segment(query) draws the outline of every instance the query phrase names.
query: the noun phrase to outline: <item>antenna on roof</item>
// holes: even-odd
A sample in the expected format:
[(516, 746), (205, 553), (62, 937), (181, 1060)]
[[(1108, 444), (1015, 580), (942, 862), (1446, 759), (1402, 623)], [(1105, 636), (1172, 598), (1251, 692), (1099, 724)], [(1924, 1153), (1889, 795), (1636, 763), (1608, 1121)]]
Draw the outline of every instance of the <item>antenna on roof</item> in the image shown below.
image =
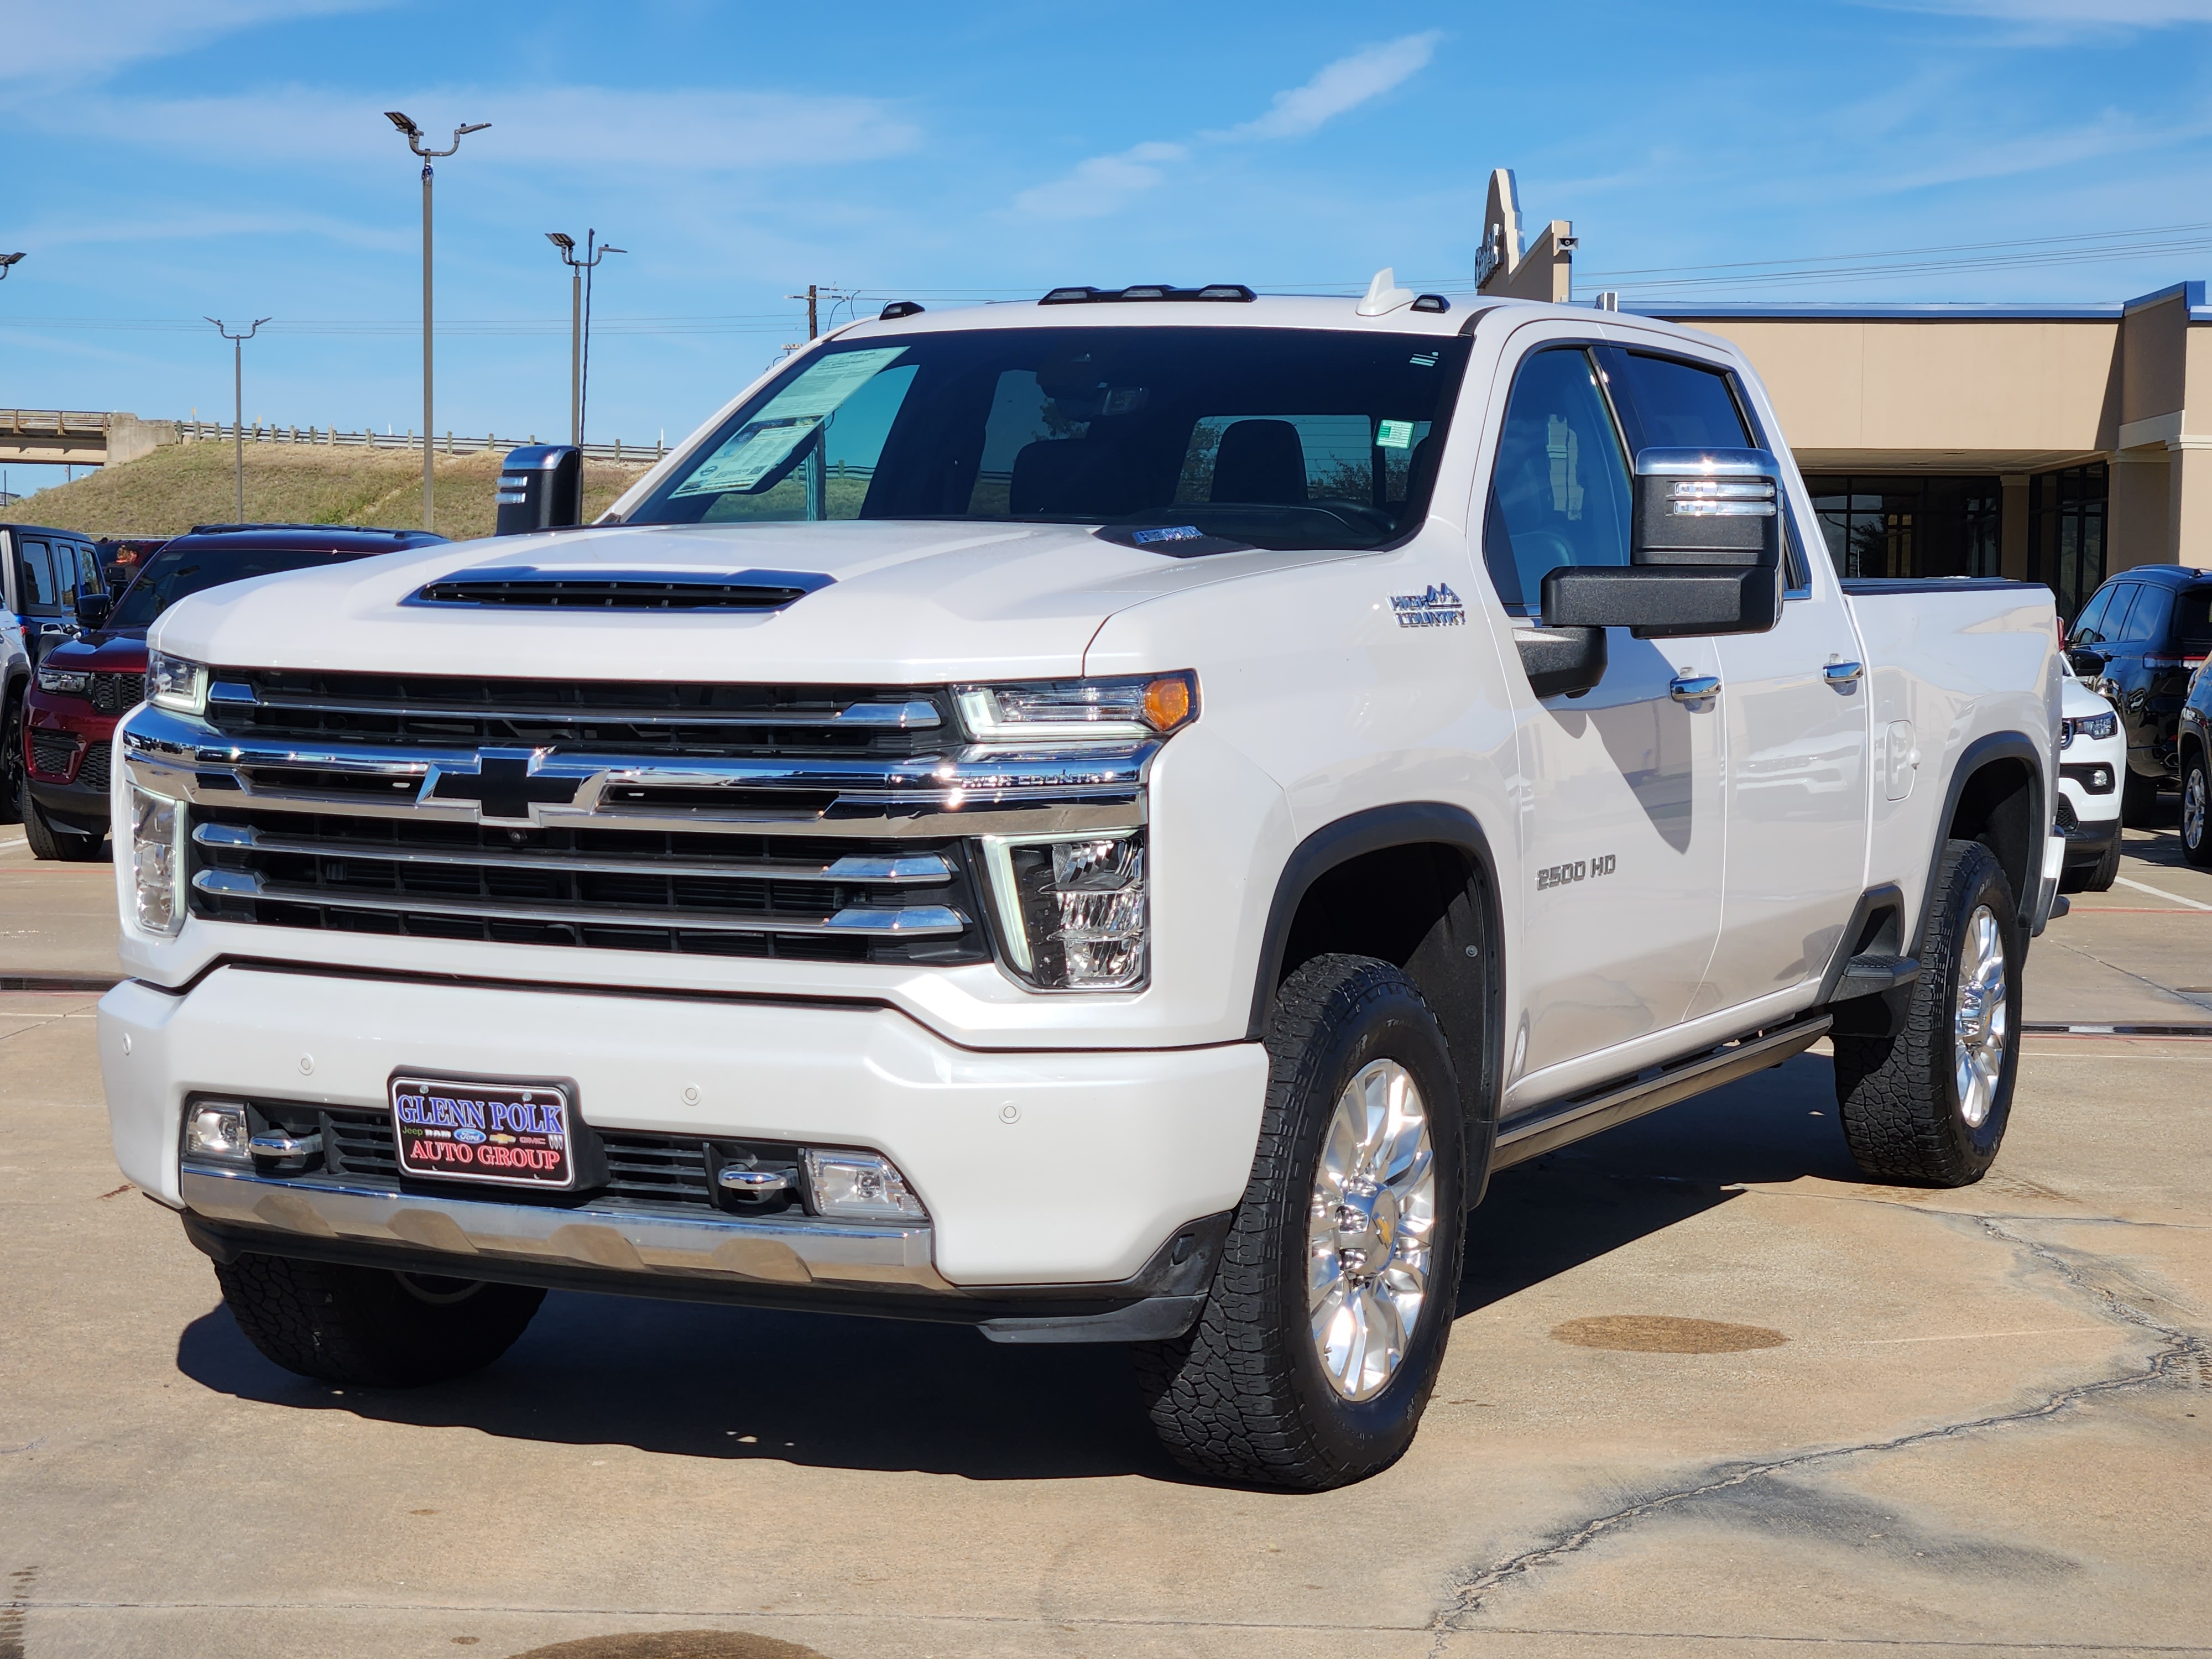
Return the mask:
[(1368, 317), (1380, 316), (1412, 303), (1416, 296), (1412, 290), (1396, 286), (1394, 268), (1385, 267), (1375, 272), (1366, 294), (1355, 308), (1358, 315)]

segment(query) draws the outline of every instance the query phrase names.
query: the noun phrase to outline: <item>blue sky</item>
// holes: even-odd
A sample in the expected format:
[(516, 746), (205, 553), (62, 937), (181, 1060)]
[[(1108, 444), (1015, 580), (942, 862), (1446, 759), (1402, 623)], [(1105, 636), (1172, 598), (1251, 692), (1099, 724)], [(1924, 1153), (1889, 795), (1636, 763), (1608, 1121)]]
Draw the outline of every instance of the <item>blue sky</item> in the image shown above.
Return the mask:
[[(228, 414), (230, 353), (198, 317), (277, 319), (247, 350), (247, 418), (404, 429), (420, 423), (417, 166), (380, 112), (403, 108), (434, 135), (489, 120), (438, 173), (440, 306), (439, 428), (558, 436), (566, 422), (568, 278), (542, 233), (595, 227), (630, 251), (601, 267), (591, 435), (641, 442), (689, 429), (805, 331), (788, 295), (810, 282), (945, 305), (1077, 283), (1248, 281), (1260, 287), (1359, 286), (1382, 264), (1423, 286), (1468, 284), (1490, 167), (1515, 167), (1527, 217), (1575, 222), (1579, 288), (1693, 281), (1668, 295), (1782, 300), (2113, 300), (2212, 272), (2212, 0), (1899, 0), (1475, 5), (1392, 12), (1292, 1), (1259, 9), (1158, 3), (805, 7), (648, 3), (431, 5), (356, 0), (0, 0), (0, 97), (9, 133), (0, 190), (0, 250), (30, 253), (0, 289), (0, 405)], [(1701, 267), (2182, 226), (2156, 256), (1967, 264), (1768, 285)]]

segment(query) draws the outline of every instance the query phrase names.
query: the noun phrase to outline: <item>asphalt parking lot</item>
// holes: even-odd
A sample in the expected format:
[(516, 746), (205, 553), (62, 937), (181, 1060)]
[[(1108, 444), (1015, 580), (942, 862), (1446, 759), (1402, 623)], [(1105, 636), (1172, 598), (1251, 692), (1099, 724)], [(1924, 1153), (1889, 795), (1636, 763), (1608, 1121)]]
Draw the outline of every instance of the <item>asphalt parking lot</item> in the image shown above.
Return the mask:
[[(1979, 1186), (1949, 1194), (1868, 1185), (1844, 1152), (1823, 1052), (1505, 1174), (1474, 1218), (1463, 1297), (1437, 1401), (1409, 1456), (1379, 1479), (1327, 1497), (1255, 1493), (1194, 1484), (1156, 1449), (1115, 1348), (998, 1348), (964, 1331), (556, 1294), (510, 1355), (476, 1379), (416, 1393), (340, 1391), (276, 1370), (240, 1337), (173, 1218), (122, 1184), (109, 1153), (88, 991), (0, 991), (0, 1656), (561, 1654), (566, 1659), (863, 1659), (866, 1656), (1517, 1655), (2212, 1653), (2212, 877), (2183, 865), (2170, 827), (2130, 834), (2122, 884), (2055, 921), (2029, 961), (2026, 1018), (2069, 1030), (2029, 1037), (2006, 1151)], [(112, 870), (37, 864), (0, 828), (0, 976), (112, 974)]]

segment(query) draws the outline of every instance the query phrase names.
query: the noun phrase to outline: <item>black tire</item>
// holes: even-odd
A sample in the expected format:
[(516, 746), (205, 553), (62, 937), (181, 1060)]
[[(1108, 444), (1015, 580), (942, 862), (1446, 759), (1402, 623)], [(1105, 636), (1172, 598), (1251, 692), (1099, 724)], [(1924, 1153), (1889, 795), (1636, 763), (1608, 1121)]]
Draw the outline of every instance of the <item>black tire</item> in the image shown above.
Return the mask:
[(38, 860), (82, 862), (96, 860), (105, 839), (100, 834), (63, 830), (51, 824), (31, 795), (27, 775), (20, 780), (17, 787), (17, 805), (30, 849)]
[(2159, 779), (2136, 773), (2131, 766), (2123, 763), (2122, 772), (2121, 823), (2127, 828), (2148, 828), (2155, 811), (2159, 790)]
[(10, 690), (0, 708), (0, 824), (21, 821), (19, 797), (25, 769), (24, 738), (21, 725), (21, 698), (20, 693)]
[[(2181, 781), (2180, 840), (2185, 856), (2192, 866), (2212, 868), (2212, 778), (2203, 750), (2192, 745), (2184, 766)], [(2194, 819), (2194, 842), (2191, 838), (2192, 810)]]
[(255, 1255), (214, 1267), (224, 1299), (244, 1334), (270, 1362), (302, 1376), (333, 1382), (408, 1389), (474, 1373), (497, 1358), (520, 1336), (544, 1297), (541, 1289), (423, 1276)]
[[(1453, 1060), (1437, 1018), (1400, 969), (1375, 958), (1332, 954), (1305, 963), (1282, 986), (1267, 1042), (1272, 1069), (1253, 1170), (1203, 1314), (1185, 1338), (1136, 1347), (1137, 1376), (1157, 1431), (1176, 1460), (1195, 1473), (1228, 1481), (1304, 1490), (1327, 1490), (1364, 1479), (1393, 1464), (1410, 1443), (1432, 1389), (1449, 1334), (1458, 1287), (1465, 1223), (1463, 1121)], [(1427, 1118), (1436, 1178), (1426, 1286), (1401, 1358), (1377, 1393), (1355, 1400), (1333, 1385), (1316, 1351), (1308, 1301), (1310, 1237), (1316, 1170), (1340, 1095), (1366, 1066), (1391, 1060), (1412, 1077)]]
[[(2017, 1070), (2020, 1037), (2021, 967), (2026, 944), (2009, 880), (1994, 854), (1978, 842), (1949, 841), (1940, 864), (1918, 978), (1907, 988), (1903, 1012), (1890, 1036), (1838, 1035), (1834, 1038), (1837, 1098), (1847, 1142), (1861, 1170), (1872, 1180), (1948, 1187), (1970, 1185), (1989, 1170), (2004, 1136)], [(2004, 1020), (2000, 1060), (1982, 1121), (1970, 1124), (1963, 1109), (1957, 1073), (1959, 980), (1977, 914), (1984, 908), (1991, 914), (2002, 959)]]
[(2108, 891), (2118, 878), (2123, 848), (2121, 838), (2117, 835), (2096, 865), (2089, 871), (2079, 890), (2091, 892)]

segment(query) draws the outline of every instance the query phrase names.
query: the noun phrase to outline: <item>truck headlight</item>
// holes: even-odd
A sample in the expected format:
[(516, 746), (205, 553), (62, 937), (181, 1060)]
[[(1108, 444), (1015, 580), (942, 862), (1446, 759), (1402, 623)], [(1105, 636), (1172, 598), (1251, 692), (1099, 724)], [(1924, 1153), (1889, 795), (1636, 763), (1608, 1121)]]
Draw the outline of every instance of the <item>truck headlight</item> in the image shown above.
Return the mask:
[(158, 934), (174, 934), (179, 930), (185, 913), (181, 897), (182, 839), (185, 814), (181, 804), (134, 786), (131, 791), (131, 846), (136, 921), (142, 928)]
[(204, 711), (208, 673), (203, 665), (156, 649), (150, 652), (146, 682), (148, 701), (161, 708), (197, 715)]
[(42, 665), (38, 669), (36, 677), (38, 687), (42, 691), (52, 694), (84, 695), (91, 690), (93, 677), (89, 672), (70, 671)]
[(1073, 990), (1133, 989), (1146, 977), (1147, 919), (1144, 840), (1141, 833), (1064, 835), (1042, 838), (984, 837), (984, 851), (1009, 963), (1018, 975), (1039, 988)]
[(980, 744), (1055, 744), (1088, 742), (1127, 744), (1167, 734), (1189, 723), (1199, 713), (1195, 673), (1182, 671), (1164, 675), (954, 686), (953, 697), (970, 735)]

